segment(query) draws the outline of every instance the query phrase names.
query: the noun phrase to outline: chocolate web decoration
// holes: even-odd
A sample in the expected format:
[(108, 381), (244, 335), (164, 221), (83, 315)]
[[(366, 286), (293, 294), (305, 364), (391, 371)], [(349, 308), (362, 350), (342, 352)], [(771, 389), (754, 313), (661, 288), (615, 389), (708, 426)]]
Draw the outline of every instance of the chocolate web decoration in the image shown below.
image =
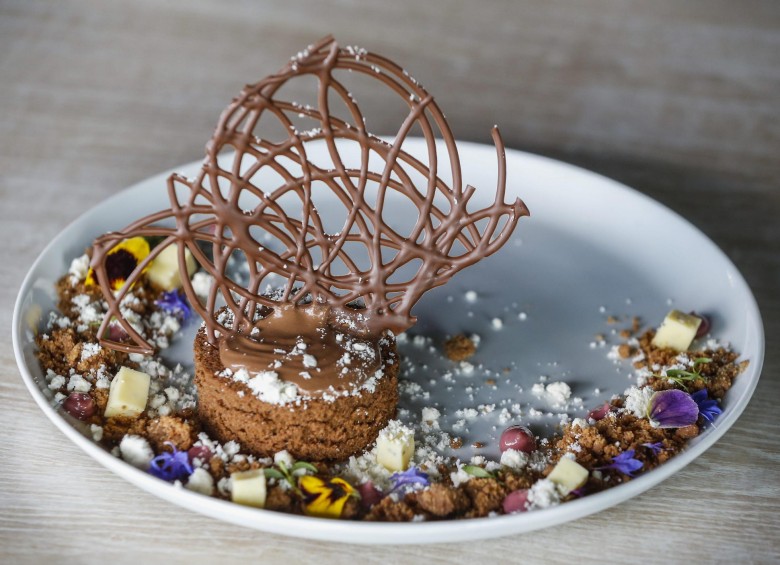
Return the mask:
[[(130, 352), (150, 353), (152, 348), (121, 315), (119, 304), (146, 268), (165, 247), (176, 243), (184, 293), (205, 322), (208, 340), (214, 345), (218, 333), (252, 329), (259, 306), (325, 304), (344, 311), (359, 312), (373, 330), (404, 331), (416, 322), (409, 312), (425, 291), (447, 282), (455, 273), (499, 249), (507, 241), (520, 217), (529, 213), (521, 200), (505, 204), (505, 149), (497, 127), (491, 130), (499, 161), (495, 201), (485, 209), (466, 211), (475, 189), (469, 185), (463, 188), (456, 142), (444, 116), (430, 94), (395, 63), (359, 48), (342, 48), (329, 36), (295, 56), (281, 71), (243, 89), (222, 114), (197, 177), (191, 180), (174, 173), (166, 182), (171, 207), (134, 222), (122, 231), (106, 234), (95, 241), (92, 264), (109, 309), (98, 334), (104, 337), (111, 319), (115, 317), (135, 345), (100, 339), (101, 345)], [(382, 82), (408, 106), (408, 113), (391, 144), (365, 131), (365, 119), (351, 94), (334, 75), (334, 70), (358, 73)], [(108, 251), (122, 240), (136, 236), (160, 236), (164, 238), (127, 279), (116, 295), (108, 285), (105, 262)], [(414, 206), (419, 214), (408, 233), (400, 234), (383, 220), (382, 209), (386, 199), (401, 196)], [(307, 75), (318, 80), (316, 108), (274, 98), (278, 90), (289, 81)], [(314, 200), (328, 189), (345, 208), (345, 222), (339, 233), (327, 233)], [(184, 246), (215, 280), (204, 306), (198, 299), (186, 270)], [(262, 117), (271, 117), (284, 127), (288, 138), (274, 143), (254, 133)], [(246, 256), (250, 283), (241, 285), (227, 275), (228, 260), (236, 251)], [(427, 147), (427, 164), (403, 150), (404, 141), (414, 127), (421, 131)], [(307, 145), (324, 142), (331, 163), (321, 168), (307, 157)], [(236, 318), (228, 328), (214, 313), (218, 293)], [(438, 175), (439, 152), (443, 145), (448, 154), (452, 187)], [(257, 186), (255, 176), (269, 168), (280, 181), (278, 187)], [(359, 167), (348, 167), (341, 156), (347, 145), (359, 147)], [(274, 274), (286, 281), (279, 293), (263, 294), (261, 287)], [(331, 114), (332, 95), (347, 107), (350, 122)], [(317, 127), (303, 132), (296, 129), (294, 117), (312, 119)], [(354, 244), (360, 243), (371, 264), (362, 267), (354, 255)], [(414, 276), (395, 280), (409, 266), (419, 265)], [(271, 236), (283, 250), (275, 253), (264, 240)], [(381, 158), (381, 166), (369, 169), (369, 159)], [(301, 204), (295, 211), (288, 204), (291, 195)], [(369, 205), (369, 193), (377, 195), (375, 206)], [(229, 167), (220, 158), (229, 150)], [(424, 183), (414, 183), (414, 175), (425, 177)], [(167, 220), (176, 227), (156, 225)], [(436, 132), (443, 141), (437, 146)]]

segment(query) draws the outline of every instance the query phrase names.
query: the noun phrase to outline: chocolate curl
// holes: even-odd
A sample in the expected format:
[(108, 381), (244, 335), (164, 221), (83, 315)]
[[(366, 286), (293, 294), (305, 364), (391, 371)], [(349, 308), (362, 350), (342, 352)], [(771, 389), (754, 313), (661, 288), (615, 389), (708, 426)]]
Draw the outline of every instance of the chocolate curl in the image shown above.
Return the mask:
[[(92, 264), (110, 308), (100, 332), (102, 336), (114, 315), (136, 345), (121, 344), (101, 339), (103, 345), (128, 351), (151, 352), (149, 344), (122, 319), (118, 304), (143, 270), (141, 264), (115, 298), (107, 284), (104, 263), (107, 250), (122, 239), (139, 235), (166, 236), (144, 263), (150, 262), (166, 245), (179, 244), (179, 262), (185, 295), (205, 321), (209, 341), (216, 344), (217, 332), (227, 333), (254, 328), (259, 306), (271, 308), (287, 305), (303, 308), (315, 302), (350, 316), (360, 315), (361, 323), (372, 332), (406, 330), (416, 322), (410, 311), (426, 291), (446, 283), (455, 273), (498, 250), (508, 240), (518, 220), (529, 212), (520, 199), (505, 204), (506, 165), (504, 144), (496, 126), (492, 132), (498, 160), (498, 179), (495, 198), (490, 206), (470, 213), (467, 209), (476, 188), (463, 185), (459, 157), (454, 137), (434, 98), (394, 62), (355, 47), (342, 48), (329, 36), (298, 54), (278, 73), (246, 87), (222, 114), (197, 177), (191, 181), (175, 174), (167, 180), (171, 208), (137, 221), (124, 230), (98, 238)], [(408, 113), (391, 144), (367, 132), (362, 111), (333, 71), (369, 77), (382, 83), (408, 106)], [(273, 98), (282, 85), (302, 76), (317, 78), (317, 107)], [(400, 234), (382, 219), (386, 199), (406, 199), (419, 213), (408, 233)], [(184, 259), (185, 245), (215, 281), (205, 304), (200, 303), (189, 280)], [(338, 233), (327, 233), (314, 200), (327, 190), (343, 205), (344, 223)], [(425, 163), (403, 150), (404, 141), (415, 126), (421, 130), (428, 149)], [(250, 283), (241, 286), (227, 274), (228, 259), (237, 252), (246, 256)], [(276, 120), (288, 137), (274, 142), (262, 137), (261, 118)], [(308, 159), (307, 148), (313, 144), (325, 144), (329, 161), (324, 167)], [(214, 317), (218, 294), (224, 298), (234, 317), (229, 327)], [(439, 175), (438, 136), (448, 155), (451, 187)], [(285, 281), (280, 293), (268, 296), (260, 290), (273, 274)], [(359, 166), (347, 166), (341, 156), (347, 145), (359, 148)], [(332, 114), (329, 108), (334, 94), (347, 110), (349, 122)], [(257, 186), (256, 175), (269, 169), (278, 180), (276, 186)], [(315, 128), (300, 132), (293, 123), (296, 117), (315, 122)], [(362, 266), (352, 246), (360, 244), (368, 257), (368, 267)], [(398, 279), (405, 265), (420, 263), (414, 276)], [(274, 239), (275, 247), (257, 238), (259, 234)], [(369, 158), (381, 159), (381, 166), (369, 168)], [(166, 220), (176, 224), (170, 228), (153, 225)], [(369, 205), (367, 195), (376, 195), (376, 204)], [(415, 175), (426, 179), (422, 184), (412, 180)], [(212, 250), (209, 257), (202, 250), (203, 244)], [(301, 204), (290, 207), (291, 198)]]

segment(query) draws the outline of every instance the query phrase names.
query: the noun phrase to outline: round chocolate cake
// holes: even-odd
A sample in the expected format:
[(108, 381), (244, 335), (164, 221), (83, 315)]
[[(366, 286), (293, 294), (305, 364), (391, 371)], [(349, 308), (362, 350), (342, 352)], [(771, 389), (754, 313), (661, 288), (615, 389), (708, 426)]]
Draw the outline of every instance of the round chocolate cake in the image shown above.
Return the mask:
[(199, 331), (194, 343), (195, 376), (199, 397), (199, 417), (211, 435), (224, 442), (239, 438), (244, 449), (258, 456), (270, 456), (285, 449), (297, 459), (310, 461), (343, 460), (362, 451), (375, 440), (379, 432), (395, 414), (398, 399), (397, 386), (398, 359), (393, 335), (388, 331), (375, 338), (366, 332), (356, 333), (354, 322), (350, 327), (339, 323), (325, 307), (286, 306), (259, 320), (250, 334), (235, 333), (220, 336), (217, 345), (209, 344), (204, 326)]

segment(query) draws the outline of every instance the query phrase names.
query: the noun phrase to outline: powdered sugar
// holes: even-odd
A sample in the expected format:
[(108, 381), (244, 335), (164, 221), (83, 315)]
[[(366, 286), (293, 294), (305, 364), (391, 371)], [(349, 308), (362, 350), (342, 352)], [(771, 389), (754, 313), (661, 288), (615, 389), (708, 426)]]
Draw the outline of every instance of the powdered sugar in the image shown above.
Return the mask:
[(632, 386), (625, 391), (624, 409), (638, 418), (646, 418), (649, 411), (650, 400), (655, 391), (649, 386), (641, 387)]
[(155, 455), (149, 443), (145, 438), (135, 435), (128, 435), (123, 437), (119, 445), (119, 451), (123, 460), (140, 469), (145, 470), (149, 467), (150, 462)]
[(241, 369), (233, 375), (234, 380), (245, 383), (256, 397), (265, 402), (272, 404), (282, 405), (294, 401), (298, 396), (298, 388), (292, 383), (283, 381), (278, 378), (278, 373), (271, 371), (263, 371), (255, 374), (250, 378), (245, 369)]
[(556, 486), (553, 482), (547, 479), (540, 479), (534, 483), (528, 493), (528, 510), (542, 509), (558, 505), (560, 502), (560, 495)]

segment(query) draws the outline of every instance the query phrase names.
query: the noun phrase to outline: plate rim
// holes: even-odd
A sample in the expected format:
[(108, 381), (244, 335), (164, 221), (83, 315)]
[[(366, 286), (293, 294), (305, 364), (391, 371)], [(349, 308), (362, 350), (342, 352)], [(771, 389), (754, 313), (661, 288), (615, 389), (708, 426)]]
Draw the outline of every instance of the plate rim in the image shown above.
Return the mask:
[[(742, 395), (724, 416), (700, 441), (672, 458), (661, 466), (630, 481), (595, 494), (554, 507), (532, 512), (481, 519), (451, 520), (409, 523), (366, 522), (331, 520), (245, 507), (226, 501), (198, 494), (162, 481), (115, 457), (78, 431), (50, 404), (35, 381), (24, 360), (22, 311), (24, 298), (32, 285), (34, 273), (53, 247), (63, 240), (95, 209), (107, 207), (128, 192), (144, 190), (145, 185), (165, 178), (173, 172), (197, 168), (203, 160), (197, 160), (145, 178), (121, 190), (84, 211), (57, 234), (44, 248), (29, 268), (21, 284), (14, 307), (12, 321), (12, 339), (15, 358), (25, 385), (42, 411), (71, 441), (104, 467), (128, 482), (166, 501), (210, 517), (257, 530), (301, 538), (359, 544), (409, 544), (446, 542), (456, 538), (461, 541), (491, 538), (536, 530), (582, 518), (629, 500), (667, 479), (698, 458), (721, 438), (739, 418), (751, 400), (760, 377), (765, 355), (765, 337), (763, 323), (756, 299), (743, 275), (726, 254), (702, 231), (678, 213), (647, 195), (614, 179), (563, 161), (519, 150), (506, 148), (507, 157), (539, 161), (546, 166), (560, 169), (568, 174), (585, 175), (616, 190), (627, 191), (629, 195), (684, 224), (713, 249), (733, 272), (745, 292), (747, 314), (756, 338), (756, 354), (750, 357), (749, 371), (755, 375)], [(488, 150), (495, 156), (495, 147), (473, 142), (458, 142), (459, 155)], [(409, 138), (404, 143), (424, 143), (419, 138)]]

